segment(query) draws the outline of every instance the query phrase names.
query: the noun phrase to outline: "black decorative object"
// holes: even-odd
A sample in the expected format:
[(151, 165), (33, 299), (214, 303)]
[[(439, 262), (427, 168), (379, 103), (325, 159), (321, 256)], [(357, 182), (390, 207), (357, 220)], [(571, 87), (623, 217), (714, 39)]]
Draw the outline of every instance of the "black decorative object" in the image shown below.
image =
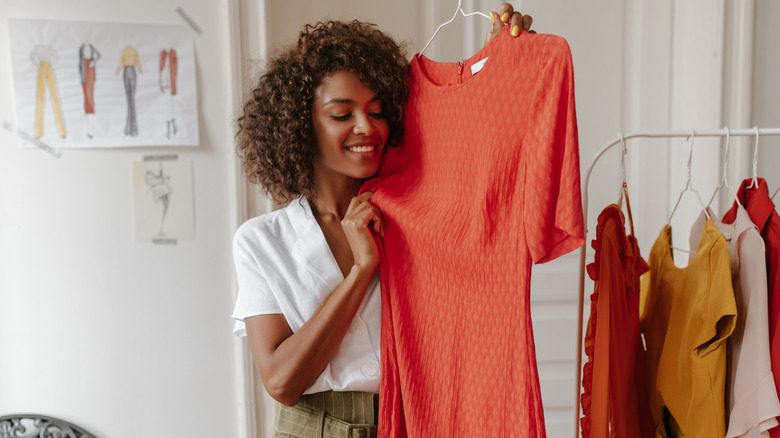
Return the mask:
[(33, 414), (13, 414), (15, 415), (0, 416), (0, 438), (96, 438), (94, 435), (75, 425), (63, 420), (49, 416)]

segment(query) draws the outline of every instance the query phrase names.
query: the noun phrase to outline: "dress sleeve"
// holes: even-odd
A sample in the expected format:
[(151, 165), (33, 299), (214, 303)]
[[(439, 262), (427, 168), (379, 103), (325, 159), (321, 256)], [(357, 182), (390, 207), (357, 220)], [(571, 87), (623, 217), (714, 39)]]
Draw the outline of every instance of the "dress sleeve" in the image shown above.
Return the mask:
[(234, 327), (234, 334), (238, 336), (246, 336), (244, 321), (247, 317), (265, 314), (278, 314), (283, 313), (278, 301), (271, 290), (262, 271), (262, 254), (258, 251), (257, 243), (250, 238), (241, 227), (233, 240), (233, 253), (238, 285), (238, 295), (232, 317), (237, 321)]
[(573, 70), (570, 51), (567, 42), (562, 38), (549, 35), (541, 58), (539, 71), (540, 83), (531, 101), (534, 106), (528, 130), (525, 148), (526, 160), (524, 202), (524, 227), (528, 247), (534, 263), (542, 263), (552, 260), (581, 246), (584, 241), (577, 126), (575, 106)]
[(696, 339), (695, 352), (699, 357), (704, 356), (718, 348), (735, 330), (737, 310), (732, 283), (730, 258), (725, 241), (717, 242), (710, 251), (708, 301), (701, 330)]

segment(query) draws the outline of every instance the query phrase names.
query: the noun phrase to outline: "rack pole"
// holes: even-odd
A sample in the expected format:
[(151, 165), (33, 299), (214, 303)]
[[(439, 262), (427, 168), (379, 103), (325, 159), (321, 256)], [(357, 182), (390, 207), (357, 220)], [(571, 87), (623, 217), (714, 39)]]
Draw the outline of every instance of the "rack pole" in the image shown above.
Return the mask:
[[(574, 411), (575, 417), (574, 437), (578, 438), (580, 434), (580, 407), (583, 336), (586, 250), (588, 239), (588, 192), (590, 176), (595, 165), (604, 154), (610, 149), (621, 142), (621, 135), (617, 136), (601, 148), (593, 158), (586, 173), (585, 182), (583, 190), (583, 216), (585, 235), (585, 242), (581, 248), (579, 272), (578, 318), (577, 335), (577, 347), (576, 356), (577, 360), (575, 386), (575, 407)], [(626, 134), (622, 136), (628, 145), (627, 140), (635, 138), (679, 138), (690, 137), (693, 132), (696, 137), (724, 137), (727, 133), (726, 129), (710, 130), (695, 131), (687, 130), (665, 131), (644, 131)], [(730, 130), (730, 136), (755, 136), (756, 132), (755, 128)], [(772, 135), (780, 135), (780, 128), (764, 128), (758, 130), (759, 136)]]

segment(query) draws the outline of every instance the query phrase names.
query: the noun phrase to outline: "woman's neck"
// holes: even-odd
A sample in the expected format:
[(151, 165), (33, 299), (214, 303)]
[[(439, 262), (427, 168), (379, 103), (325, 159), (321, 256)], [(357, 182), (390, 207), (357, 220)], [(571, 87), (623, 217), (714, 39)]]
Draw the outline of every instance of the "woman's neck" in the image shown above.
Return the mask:
[(317, 216), (324, 215), (334, 215), (341, 219), (345, 216), (346, 212), (353, 197), (358, 195), (360, 187), (364, 181), (360, 179), (350, 178), (318, 178), (315, 184), (315, 198), (312, 203), (313, 210)]

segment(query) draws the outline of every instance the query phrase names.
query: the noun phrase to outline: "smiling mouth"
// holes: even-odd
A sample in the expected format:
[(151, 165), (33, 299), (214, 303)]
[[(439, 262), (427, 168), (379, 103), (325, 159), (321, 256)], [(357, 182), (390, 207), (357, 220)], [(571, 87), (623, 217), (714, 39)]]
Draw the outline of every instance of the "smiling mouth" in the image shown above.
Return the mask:
[(377, 146), (372, 146), (362, 145), (360, 146), (354, 146), (344, 148), (351, 152), (360, 153), (371, 152), (375, 150)]

